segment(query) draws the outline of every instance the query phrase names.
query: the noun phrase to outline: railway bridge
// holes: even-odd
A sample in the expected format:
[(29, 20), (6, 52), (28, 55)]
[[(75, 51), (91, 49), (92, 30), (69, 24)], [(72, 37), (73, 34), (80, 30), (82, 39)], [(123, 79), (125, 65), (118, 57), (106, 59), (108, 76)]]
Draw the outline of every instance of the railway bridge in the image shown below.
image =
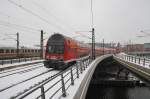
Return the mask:
[(86, 99), (96, 99), (96, 95), (89, 95), (93, 92), (90, 89), (94, 86), (100, 85), (105, 86), (133, 86), (146, 84), (149, 85), (150, 81), (150, 60), (148, 59), (130, 55), (125, 54), (121, 53), (123, 54), (112, 55), (112, 54), (100, 56), (93, 61), (91, 61), (89, 57), (85, 57), (78, 60), (77, 64), (63, 71), (56, 71), (58, 72), (54, 74), (56, 75), (49, 76), (40, 82), (37, 83), (24, 90), (23, 90), (12, 96), (9, 98), (15, 99), (29, 98), (28, 99), (34, 98), (39, 99), (37, 98), (48, 99)]

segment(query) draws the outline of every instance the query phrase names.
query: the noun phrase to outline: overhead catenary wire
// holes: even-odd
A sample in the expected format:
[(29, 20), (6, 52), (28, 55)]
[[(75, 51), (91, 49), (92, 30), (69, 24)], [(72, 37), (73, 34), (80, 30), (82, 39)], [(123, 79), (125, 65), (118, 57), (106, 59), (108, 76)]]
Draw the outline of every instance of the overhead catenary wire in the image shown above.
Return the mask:
[(44, 22), (52, 26), (55, 25), (55, 27), (64, 31), (67, 31), (65, 30), (59, 26), (50, 22), (50, 21), (44, 18), (39, 15), (28, 9), (22, 5), (18, 4), (12, 0), (8, 0), (9, 2), (16, 6), (29, 13), (38, 18)]
[(44, 7), (40, 4), (35, 1), (36, 0), (31, 0), (33, 4), (42, 10), (48, 15), (51, 17), (53, 17), (59, 24), (63, 24), (64, 27), (64, 24), (67, 28), (73, 31), (74, 29), (67, 24), (63, 22), (60, 18), (57, 17)]
[[(6, 28), (7, 28), (6, 31), (9, 29), (15, 30), (18, 31), (20, 30), (24, 32), (31, 33), (36, 32), (38, 31), (32, 31), (22, 28), (11, 26), (7, 24), (1, 24), (0, 22), (0, 27), (1, 25), (0, 29), (4, 31), (5, 29)], [(5, 27), (5, 28), (4, 29), (4, 27)]]
[(93, 13), (93, 0), (91, 0), (91, 4), (90, 2), (91, 6), (91, 27), (94, 28), (94, 24)]
[(0, 25), (9, 26), (9, 25), (21, 28), (28, 29), (26, 30), (38, 31), (39, 32), (41, 30), (33, 28), (25, 26), (12, 23), (7, 22), (5, 21), (1, 21), (0, 19), (1, 24), (0, 22)]

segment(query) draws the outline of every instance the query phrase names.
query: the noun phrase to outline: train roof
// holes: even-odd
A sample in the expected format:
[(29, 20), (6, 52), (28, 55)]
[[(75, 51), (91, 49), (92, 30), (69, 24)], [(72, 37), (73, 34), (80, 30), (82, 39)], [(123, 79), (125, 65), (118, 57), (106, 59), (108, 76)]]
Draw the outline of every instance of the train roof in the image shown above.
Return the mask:
[(75, 40), (71, 38), (63, 35), (64, 34), (56, 33), (52, 35), (51, 35), (48, 40), (48, 43), (50, 41), (54, 41), (52, 40), (57, 41), (68, 39), (69, 40)]
[(0, 47), (0, 49), (17, 49), (14, 47)]
[[(0, 47), (0, 49), (5, 49), (3, 50), (8, 49), (17, 49), (16, 47)], [(40, 48), (32, 48), (26, 47), (22, 47), (18, 49), (39, 49)]]

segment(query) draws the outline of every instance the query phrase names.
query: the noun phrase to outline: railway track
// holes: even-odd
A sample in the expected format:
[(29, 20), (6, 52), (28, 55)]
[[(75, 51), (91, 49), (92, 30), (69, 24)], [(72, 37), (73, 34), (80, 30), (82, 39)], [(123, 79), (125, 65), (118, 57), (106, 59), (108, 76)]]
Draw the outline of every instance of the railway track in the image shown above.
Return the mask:
[(35, 64), (42, 63), (42, 61), (35, 61), (37, 62), (33, 62), (29, 63), (31, 62), (27, 63), (29, 62), (25, 63), (17, 64), (16, 65), (8, 64), (11, 66), (1, 66), (0, 68), (0, 72), (4, 72), (8, 70), (12, 70), (13, 69), (27, 66)]
[(11, 73), (11, 72), (20, 70), (30, 68), (34, 66), (36, 66), (41, 64), (43, 63), (38, 63), (36, 64), (28, 65), (15, 68), (9, 70), (1, 71), (0, 74)]
[(20, 73), (24, 73), (35, 70), (40, 68), (44, 66), (41, 65), (39, 66), (38, 66), (31, 68), (25, 70), (19, 71), (12, 73), (1, 76), (0, 77), (1, 78), (13, 75), (18, 73), (22, 74)]
[[(60, 71), (57, 71), (53, 69), (47, 69), (42, 65), (35, 65), (30, 68), (29, 67), (25, 68), (21, 68), (15, 69), (10, 71), (12, 73), (9, 73), (9, 71), (8, 70), (5, 74), (7, 75), (0, 76), (0, 84), (4, 86), (0, 86), (0, 97), (4, 98), (2, 99), (6, 99), (8, 98), (8, 94), (10, 91), (12, 95), (13, 95), (18, 92), (20, 91), (18, 90), (15, 92), (12, 90), (16, 89), (14, 90), (21, 88), (20, 90), (23, 90), (32, 85), (36, 84), (36, 83), (41, 81), (48, 77), (55, 75)], [(5, 73), (3, 72), (4, 73), (0, 73), (3, 74)], [(8, 73), (10, 74), (6, 74)]]
[(9, 86), (5, 88), (1, 89), (0, 88), (0, 92), (1, 92), (8, 89), (17, 85), (25, 82), (35, 78), (40, 76), (44, 74), (54, 70), (55, 69), (51, 69), (47, 71), (39, 74), (30, 78), (27, 79), (16, 83)]

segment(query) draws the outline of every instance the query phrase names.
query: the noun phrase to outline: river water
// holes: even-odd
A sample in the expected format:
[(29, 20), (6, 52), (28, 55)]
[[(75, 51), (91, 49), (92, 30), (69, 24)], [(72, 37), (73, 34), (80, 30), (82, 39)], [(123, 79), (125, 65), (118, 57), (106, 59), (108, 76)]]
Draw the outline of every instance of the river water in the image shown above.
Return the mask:
[(150, 99), (150, 87), (138, 87), (140, 86), (136, 87), (112, 87), (96, 85), (90, 85), (90, 87), (87, 93), (86, 99)]

